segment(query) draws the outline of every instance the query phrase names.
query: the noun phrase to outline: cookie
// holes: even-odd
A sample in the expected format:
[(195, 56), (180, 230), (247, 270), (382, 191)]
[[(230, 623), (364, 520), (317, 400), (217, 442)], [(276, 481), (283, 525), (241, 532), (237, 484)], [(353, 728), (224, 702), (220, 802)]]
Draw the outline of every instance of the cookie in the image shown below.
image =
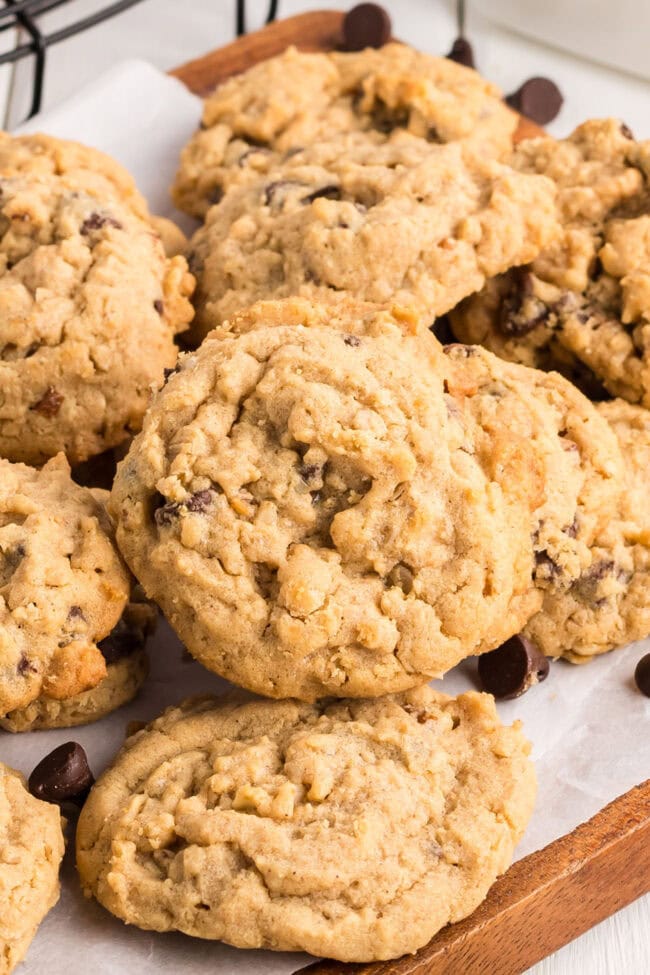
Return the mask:
[(650, 406), (650, 367), (647, 350), (650, 345), (650, 227), (648, 181), (650, 174), (650, 141), (636, 143), (626, 127), (612, 119), (586, 122), (562, 143), (549, 139), (527, 140), (518, 147), (511, 163), (519, 172), (547, 175), (557, 184), (562, 234), (527, 267), (490, 281), (480, 294), (466, 300), (451, 316), (455, 334), (463, 341), (480, 342), (503, 357), (530, 365), (560, 370), (593, 397), (603, 398), (603, 391), (635, 403)]
[(97, 644), (106, 637), (117, 623), (128, 600), (131, 586), (130, 576), (117, 551), (112, 526), (104, 508), (105, 492), (94, 493), (73, 483), (66, 460), (59, 455), (39, 470), (0, 459), (0, 715), (25, 707), (42, 695), (59, 700), (71, 697), (100, 683), (106, 676), (106, 661)]
[(485, 278), (534, 257), (557, 231), (553, 186), (547, 178), (517, 173), (498, 162), (473, 156), (459, 144), (435, 146), (409, 136), (381, 146), (340, 142), (322, 143), (300, 152), (255, 182), (230, 188), (190, 242), (189, 263), (197, 279), (196, 316), (191, 335), (197, 341), (234, 313), (257, 300), (297, 295), (332, 304), (350, 298), (362, 301), (419, 303), (422, 320), (427, 325), (483, 285)]
[(39, 800), (30, 795), (20, 774), (0, 762), (0, 905), (0, 975), (9, 975), (23, 958), (43, 918), (59, 899), (59, 868), (64, 852), (64, 841), (61, 816), (57, 806)]
[(533, 587), (532, 508), (543, 501), (544, 478), (533, 444), (515, 434), (496, 443), (459, 400), (450, 405), (443, 390), (449, 365), (438, 342), (400, 312), (349, 309), (336, 320), (329, 310), (297, 299), (259, 304), (207, 338), (196, 353), (185, 355), (152, 406), (115, 480), (110, 502), (120, 549), (150, 598), (156, 600), (190, 652), (210, 669), (253, 691), (272, 697), (371, 696), (404, 689), (440, 675), (464, 657), (501, 644), (540, 607)]
[(619, 400), (598, 404), (598, 411), (611, 426), (620, 443), (625, 463), (626, 480), (616, 516), (600, 532), (591, 551), (591, 562), (575, 583), (563, 594), (546, 594), (542, 610), (530, 622), (524, 632), (550, 657), (562, 656), (576, 663), (585, 662), (596, 655), (650, 635), (650, 491), (648, 487), (648, 471), (650, 463), (650, 413), (643, 408)]
[(173, 335), (186, 329), (193, 313), (188, 299), (193, 285), (184, 257), (166, 258), (162, 244), (149, 219), (137, 214), (130, 200), (118, 197), (116, 187), (96, 171), (86, 181), (75, 168), (51, 174), (26, 168), (3, 176), (2, 147), (0, 143), (0, 417), (0, 455), (10, 460), (39, 465), (62, 450), (74, 464), (121, 443), (140, 427), (152, 384), (161, 384), (165, 367), (173, 367), (177, 352)]
[(130, 701), (136, 696), (148, 674), (149, 666), (144, 644), (155, 628), (156, 614), (154, 607), (144, 601), (131, 601), (113, 631), (97, 644), (106, 662), (106, 675), (96, 686), (66, 698), (58, 699), (42, 694), (25, 707), (14, 710), (0, 717), (0, 728), (12, 732), (71, 727), (90, 723), (104, 717)]
[(462, 397), (479, 424), (490, 431), (488, 449), (494, 450), (494, 444), (505, 441), (496, 455), (504, 457), (509, 443), (529, 440), (538, 455), (539, 468), (543, 475), (543, 500), (535, 510), (535, 520), (531, 527), (535, 557), (534, 579), (537, 586), (552, 591), (565, 590), (592, 562), (590, 547), (599, 532), (616, 516), (625, 482), (624, 464), (616, 437), (596, 408), (576, 388), (557, 373), (546, 373), (502, 360), (479, 346), (449, 345), (445, 349), (452, 368), (447, 378), (447, 391)]
[(283, 160), (298, 149), (345, 134), (361, 134), (365, 140), (379, 144), (402, 130), (435, 144), (461, 140), (474, 144), (482, 154), (496, 158), (510, 150), (517, 117), (502, 103), (500, 90), (474, 72), (443, 58), (430, 56), (399, 43), (359, 52), (304, 53), (291, 48), (222, 83), (205, 102), (201, 127), (183, 150), (172, 193), (176, 206), (201, 219), (232, 183), (243, 182)]
[(175, 707), (126, 742), (113, 765), (95, 785), (81, 815), (77, 832), (77, 865), (84, 888), (121, 919), (149, 930), (178, 930), (197, 937), (222, 940), (239, 947), (305, 951), (352, 962), (385, 959), (416, 951), (446, 924), (463, 918), (476, 908), (497, 876), (506, 869), (531, 814), (535, 792), (534, 771), (520, 726), (502, 727), (491, 696), (469, 693), (452, 699), (425, 687), (397, 697), (307, 705), (292, 701), (273, 702), (204, 698)]

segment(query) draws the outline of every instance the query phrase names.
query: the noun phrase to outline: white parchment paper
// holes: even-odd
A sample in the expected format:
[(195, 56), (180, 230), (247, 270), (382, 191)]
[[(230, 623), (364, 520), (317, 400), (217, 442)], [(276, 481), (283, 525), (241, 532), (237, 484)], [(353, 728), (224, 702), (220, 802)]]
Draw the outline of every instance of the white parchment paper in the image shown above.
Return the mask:
[[(521, 719), (534, 747), (539, 786), (536, 812), (516, 855), (520, 857), (540, 848), (596, 813), (601, 807), (650, 775), (650, 703), (634, 687), (633, 673), (636, 660), (650, 648), (650, 641), (643, 641), (578, 667), (560, 661), (552, 665), (549, 678), (518, 700), (498, 704), (504, 722)], [(64, 865), (61, 901), (41, 925), (21, 972), (25, 975), (69, 975), (71, 970), (99, 975), (211, 975), (215, 973), (288, 975), (310, 961), (309, 956), (238, 951), (216, 943), (193, 940), (180, 934), (158, 935), (129, 928), (80, 894), (70, 848)], [(144, 62), (130, 61), (119, 65), (74, 98), (23, 127), (85, 142), (110, 153), (132, 171), (155, 213), (178, 218), (167, 195), (180, 148), (195, 128), (200, 115), (200, 102), (179, 84)], [(0, 732), (0, 760), (29, 774), (36, 763), (57, 744), (73, 739), (83, 743), (96, 776), (120, 747), (129, 720), (148, 720), (187, 695), (225, 690), (226, 683), (182, 656), (182, 646), (164, 622), (150, 645), (153, 672), (137, 700), (100, 723), (76, 729), (13, 736)], [(455, 694), (475, 686), (475, 662), (468, 661), (436, 683), (444, 692)], [(191, 220), (181, 219), (185, 230), (191, 229)]]

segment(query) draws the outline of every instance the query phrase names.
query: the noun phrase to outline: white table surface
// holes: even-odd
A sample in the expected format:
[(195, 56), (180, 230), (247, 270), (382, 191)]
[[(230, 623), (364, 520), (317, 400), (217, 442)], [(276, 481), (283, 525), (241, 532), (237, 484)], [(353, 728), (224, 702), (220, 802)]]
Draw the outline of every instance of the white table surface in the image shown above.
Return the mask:
[[(128, 57), (143, 57), (165, 70), (233, 39), (235, 0), (145, 0), (133, 10), (58, 47), (48, 54), (44, 108), (54, 106), (118, 61)], [(468, 25), (480, 70), (507, 91), (515, 90), (524, 79), (536, 74), (547, 74), (561, 86), (566, 100), (560, 116), (550, 128), (554, 134), (564, 135), (586, 117), (611, 114), (625, 119), (638, 137), (650, 137), (650, 83), (512, 35), (473, 14), (470, 5)], [(636, 902), (530, 970), (529, 975), (648, 975), (650, 971), (650, 895)], [(439, 0), (401, 0), (386, 4), (392, 15), (396, 35), (436, 54), (448, 50), (455, 33), (451, 5)], [(285, 15), (339, 4), (325, 0), (280, 0), (280, 13)], [(267, 5), (266, 0), (248, 0), (250, 29), (261, 24)], [(77, 0), (74, 7), (77, 14), (91, 13), (103, 4), (90, 0)], [(65, 21), (63, 11), (49, 14), (45, 22), (53, 28)], [(16, 76), (21, 89), (25, 87), (26, 73), (22, 67)], [(584, 51), (588, 52), (588, 31), (585, 27)]]

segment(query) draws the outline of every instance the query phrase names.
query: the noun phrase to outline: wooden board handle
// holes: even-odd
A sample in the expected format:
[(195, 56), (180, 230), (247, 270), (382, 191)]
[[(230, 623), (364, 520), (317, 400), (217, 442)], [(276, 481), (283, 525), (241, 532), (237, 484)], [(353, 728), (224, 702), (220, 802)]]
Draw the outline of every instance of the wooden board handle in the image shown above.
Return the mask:
[(343, 965), (338, 962), (319, 962), (299, 970), (306, 975), (485, 975), (517, 975), (650, 890), (650, 779), (609, 804), (591, 819), (549, 845), (517, 862), (494, 884), (482, 905), (469, 917), (444, 929), (426, 946), (415, 955), (388, 962)]

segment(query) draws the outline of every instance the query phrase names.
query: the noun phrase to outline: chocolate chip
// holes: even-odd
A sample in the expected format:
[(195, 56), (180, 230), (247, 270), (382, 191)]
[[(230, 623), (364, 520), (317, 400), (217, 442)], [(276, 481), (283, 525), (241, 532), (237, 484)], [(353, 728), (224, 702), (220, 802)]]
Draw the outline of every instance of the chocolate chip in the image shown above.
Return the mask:
[(212, 490), (206, 489), (192, 494), (189, 499), (185, 502), (185, 506), (188, 511), (198, 513), (204, 513), (213, 501), (214, 493)]
[(622, 122), (620, 124), (620, 131), (623, 136), (627, 139), (634, 140), (634, 135), (632, 131), (626, 123)]
[(31, 406), (31, 410), (37, 412), (47, 418), (51, 418), (57, 415), (64, 400), (64, 396), (53, 386), (49, 386), (42, 397), (35, 404)]
[(83, 235), (87, 235), (94, 231), (99, 230), (107, 226), (117, 229), (122, 229), (122, 224), (113, 217), (104, 215), (94, 212), (84, 220), (79, 231)]
[(208, 195), (208, 202), (213, 205), (218, 204), (222, 200), (224, 193), (223, 189), (220, 185), (215, 185), (210, 191)]
[(634, 676), (635, 682), (640, 692), (650, 698), (650, 654), (646, 654), (639, 660), (635, 669)]
[(341, 196), (340, 187), (332, 184), (317, 189), (303, 197), (301, 203), (310, 203), (319, 198), (325, 198), (335, 200), (340, 200)]
[(57, 803), (73, 800), (78, 802), (84, 800), (94, 782), (94, 778), (89, 768), (85, 751), (79, 743), (68, 742), (56, 748), (39, 762), (31, 774), (28, 783), (30, 792), (38, 799)]
[(315, 464), (304, 464), (299, 467), (299, 472), (300, 476), (305, 483), (308, 484), (317, 478), (317, 476), (322, 475), (323, 468), (319, 465)]
[(345, 345), (352, 347), (359, 347), (361, 344), (361, 340), (358, 336), (352, 335), (345, 335), (343, 340)]
[(386, 10), (379, 5), (372, 3), (362, 3), (352, 8), (345, 16), (343, 23), (343, 49), (349, 51), (360, 51), (367, 47), (379, 48), (390, 40), (392, 29), (391, 20)]
[(180, 371), (180, 368), (177, 364), (175, 367), (165, 368), (163, 373), (164, 377), (164, 384), (166, 384), (170, 377), (174, 374)]
[(154, 512), (154, 519), (157, 525), (161, 526), (174, 524), (173, 523), (180, 514), (181, 506), (178, 502), (167, 502), (160, 494), (158, 497), (162, 498), (162, 503), (156, 506)]
[(96, 644), (107, 664), (112, 664), (131, 655), (144, 647), (145, 637), (142, 629), (132, 627), (123, 616), (108, 636)]
[(533, 290), (534, 284), (532, 276), (527, 272), (521, 272), (513, 276), (513, 285), (509, 293), (504, 296), (500, 305), (498, 322), (501, 332), (506, 335), (520, 336), (528, 333), (547, 320), (549, 313), (547, 305), (534, 295)]
[(85, 617), (83, 611), (78, 605), (74, 605), (69, 609), (67, 617), (69, 621), (77, 619), (85, 621)]
[(215, 492), (208, 489), (193, 493), (185, 502), (167, 502), (162, 495), (158, 495), (156, 500), (160, 499), (161, 503), (156, 505), (154, 513), (154, 519), (159, 526), (172, 524), (181, 514), (183, 510), (195, 513), (204, 513), (212, 502)]
[(162, 300), (157, 299), (153, 301), (153, 306), (157, 313), (162, 316), (164, 311), (164, 306)]
[(21, 654), (17, 667), (18, 674), (22, 676), (28, 673), (36, 673), (37, 669), (35, 665), (27, 658), (25, 654)]
[(524, 82), (518, 90), (506, 97), (506, 101), (509, 106), (540, 125), (545, 125), (555, 119), (559, 112), (563, 103), (563, 96), (555, 83), (546, 77), (532, 77)]
[[(304, 185), (302, 182), (290, 180), (278, 180), (268, 184), (265, 188), (264, 193), (264, 199), (265, 205), (270, 206), (274, 204), (278, 198), (282, 197), (283, 193), (288, 189), (294, 187), (300, 187)], [(282, 202), (280, 198), (279, 201)]]
[(475, 64), (473, 50), (471, 44), (465, 37), (460, 36), (455, 39), (449, 52), (446, 56), (449, 59), (470, 68), (474, 68)]
[(515, 698), (526, 692), (532, 685), (545, 680), (549, 672), (549, 661), (529, 639), (517, 634), (496, 649), (479, 657), (478, 670), (483, 689), (493, 694), (496, 698), (507, 699)]
[[(253, 145), (243, 152), (238, 159), (238, 166), (243, 167), (250, 156), (256, 154), (269, 155), (271, 151), (268, 147)], [(284, 158), (288, 158), (286, 154)]]

